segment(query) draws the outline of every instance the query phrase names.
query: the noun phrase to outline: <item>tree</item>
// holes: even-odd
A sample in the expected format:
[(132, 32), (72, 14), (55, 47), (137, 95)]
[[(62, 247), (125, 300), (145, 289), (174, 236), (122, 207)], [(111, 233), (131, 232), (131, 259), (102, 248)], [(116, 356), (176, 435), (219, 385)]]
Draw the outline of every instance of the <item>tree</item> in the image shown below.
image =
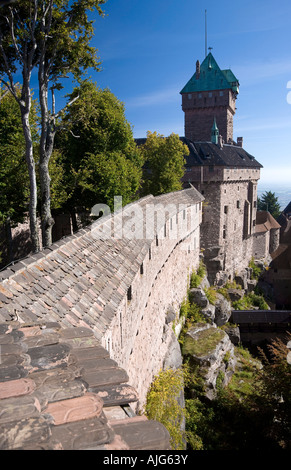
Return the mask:
[(63, 117), (62, 124), (69, 132), (58, 134), (56, 144), (64, 156), (67, 176), (67, 188), (72, 194), (68, 202), (69, 207), (83, 207), (90, 210), (95, 203), (104, 203), (113, 208), (114, 196), (122, 196), (124, 205), (135, 199), (141, 182), (143, 160), (135, 143), (131, 126), (126, 119), (124, 106), (109, 89), (103, 90), (97, 87), (95, 83), (84, 79), (68, 98), (72, 101), (76, 95), (80, 97), (67, 110)]
[[(55, 135), (58, 128), (56, 123), (61, 111), (56, 112), (55, 99), (55, 91), (62, 89), (62, 80), (70, 74), (77, 79), (90, 67), (99, 70), (99, 62), (96, 49), (89, 45), (94, 32), (93, 23), (88, 17), (88, 11), (96, 9), (100, 16), (104, 13), (100, 6), (107, 0), (23, 0), (2, 9), (0, 19), (0, 52), (2, 56), (0, 67), (0, 79), (9, 89), (18, 103), (21, 111), (23, 129), (26, 145), (26, 159), (29, 171), (30, 183), (30, 226), (34, 251), (39, 250), (39, 243), (36, 227), (37, 194), (35, 164), (29, 119), (31, 104), (31, 77), (34, 70), (38, 72), (39, 97), (41, 117), (39, 156), (39, 165), (41, 196), (41, 210), (43, 243), (44, 247), (51, 244), (51, 231), (52, 227), (49, 164), (53, 149)], [(17, 96), (14, 78), (20, 71), (22, 75), (21, 97)], [(48, 105), (49, 89), (52, 95), (52, 107)]]
[(268, 211), (275, 219), (278, 218), (281, 213), (280, 206), (278, 199), (274, 193), (270, 191), (266, 191), (262, 196), (260, 199), (258, 196), (258, 202), (257, 207), (259, 211)]
[(273, 440), (279, 444), (283, 449), (291, 450), (291, 364), (288, 362), (287, 357), (289, 351), (287, 346), (291, 339), (291, 334), (287, 332), (285, 339), (277, 338), (271, 341), (267, 348), (267, 353), (261, 352), (264, 362), (264, 366), (261, 371), (260, 378), (263, 385), (261, 394), (266, 407), (273, 412), (272, 426), (270, 426), (269, 433)]
[(182, 189), (181, 179), (184, 173), (185, 156), (189, 154), (189, 150), (187, 146), (183, 144), (178, 135), (173, 133), (167, 137), (154, 133), (148, 132), (146, 142), (141, 146), (141, 150), (145, 163), (144, 181), (142, 190), (143, 194), (153, 194), (154, 196), (173, 191)]
[(0, 147), (1, 151), (0, 166), (0, 223), (5, 223), (9, 221), (17, 223), (23, 221), (24, 213), (28, 210), (29, 192), (29, 185), (27, 169), (25, 161), (25, 143), (22, 130), (21, 117), (17, 103), (8, 91), (0, 88)]
[[(25, 156), (25, 141), (22, 129), (21, 115), (17, 102), (8, 90), (0, 88), (0, 147), (1, 151), (0, 166), (0, 223), (6, 225), (6, 238), (9, 261), (12, 261), (12, 243), (11, 226), (23, 221), (29, 206), (29, 180)], [(37, 143), (36, 108), (36, 103), (32, 100), (32, 109), (30, 118), (33, 144)]]

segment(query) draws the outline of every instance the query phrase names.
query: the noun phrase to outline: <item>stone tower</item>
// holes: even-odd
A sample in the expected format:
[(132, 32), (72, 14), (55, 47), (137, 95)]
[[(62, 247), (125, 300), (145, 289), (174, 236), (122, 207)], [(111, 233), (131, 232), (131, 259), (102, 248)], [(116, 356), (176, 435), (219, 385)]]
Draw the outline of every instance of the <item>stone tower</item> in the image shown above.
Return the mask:
[(215, 119), (222, 138), (225, 143), (232, 143), (233, 139), (233, 117), (235, 113), (235, 104), (237, 96), (239, 92), (239, 82), (230, 69), (224, 70), (220, 69), (211, 52), (210, 52), (201, 64), (197, 60), (196, 65), (196, 72), (180, 92), (182, 96), (182, 108), (185, 114), (185, 137), (192, 141), (211, 141), (211, 131), (214, 120)]

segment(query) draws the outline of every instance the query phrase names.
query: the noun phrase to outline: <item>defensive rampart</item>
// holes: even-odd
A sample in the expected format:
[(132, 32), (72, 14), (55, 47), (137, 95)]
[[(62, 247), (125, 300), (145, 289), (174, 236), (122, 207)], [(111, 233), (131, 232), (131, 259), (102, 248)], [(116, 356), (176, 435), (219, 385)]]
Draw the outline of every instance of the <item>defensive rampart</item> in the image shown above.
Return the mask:
[[(178, 312), (180, 304), (186, 294), (191, 271), (199, 264), (200, 230), (203, 197), (193, 188), (185, 190), (157, 197), (149, 196), (114, 213), (99, 218), (94, 224), (54, 244), (50, 248), (26, 258), (0, 273), (0, 322), (16, 320), (23, 324), (28, 324), (36, 321), (57, 322), (64, 327), (79, 326), (90, 327), (99, 341), (110, 353), (111, 358), (128, 372), (130, 382), (138, 391), (142, 405), (145, 395), (154, 375), (161, 369), (173, 337), (172, 324), (167, 323), (167, 313), (170, 307)], [(97, 213), (103, 207), (96, 206)]]

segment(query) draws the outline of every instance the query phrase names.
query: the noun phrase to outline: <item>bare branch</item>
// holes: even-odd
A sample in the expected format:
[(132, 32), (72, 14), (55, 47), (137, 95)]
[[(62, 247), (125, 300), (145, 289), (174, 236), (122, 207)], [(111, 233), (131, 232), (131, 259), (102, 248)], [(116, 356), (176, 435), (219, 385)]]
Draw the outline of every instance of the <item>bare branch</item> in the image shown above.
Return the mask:
[(78, 95), (74, 98), (67, 104), (66, 105), (64, 108), (54, 115), (54, 118), (57, 118), (66, 108), (70, 106), (78, 99), (79, 99), (79, 95)]
[(16, 51), (18, 58), (21, 63), (23, 63), (23, 57), (20, 52), (16, 41), (15, 35), (14, 20), (14, 16), (12, 8), (9, 8), (11, 16), (11, 20), (10, 22), (8, 17), (5, 17), (10, 28), (11, 35), (14, 47)]

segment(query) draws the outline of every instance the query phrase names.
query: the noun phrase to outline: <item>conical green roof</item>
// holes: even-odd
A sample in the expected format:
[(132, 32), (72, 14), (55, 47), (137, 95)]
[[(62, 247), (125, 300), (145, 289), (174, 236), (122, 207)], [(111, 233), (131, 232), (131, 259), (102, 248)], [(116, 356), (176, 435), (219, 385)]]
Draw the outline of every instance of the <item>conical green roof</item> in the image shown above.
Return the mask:
[(181, 91), (180, 93), (189, 93), (203, 91), (220, 90), (231, 89), (237, 94), (239, 90), (239, 84), (238, 80), (230, 69), (224, 70), (220, 69), (211, 52), (206, 56), (206, 57), (200, 66), (200, 73), (199, 78), (196, 78), (196, 72)]

